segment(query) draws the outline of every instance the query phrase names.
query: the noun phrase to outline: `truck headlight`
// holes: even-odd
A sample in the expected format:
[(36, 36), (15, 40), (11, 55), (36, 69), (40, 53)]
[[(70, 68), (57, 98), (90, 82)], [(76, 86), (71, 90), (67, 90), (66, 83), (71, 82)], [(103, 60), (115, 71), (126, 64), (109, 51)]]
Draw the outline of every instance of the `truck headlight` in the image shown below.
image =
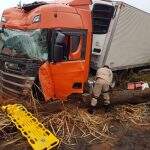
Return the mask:
[(5, 16), (2, 16), (1, 18), (1, 22), (4, 22), (5, 24), (6, 20)]
[(33, 18), (33, 23), (37, 23), (41, 21), (41, 15), (38, 15)]

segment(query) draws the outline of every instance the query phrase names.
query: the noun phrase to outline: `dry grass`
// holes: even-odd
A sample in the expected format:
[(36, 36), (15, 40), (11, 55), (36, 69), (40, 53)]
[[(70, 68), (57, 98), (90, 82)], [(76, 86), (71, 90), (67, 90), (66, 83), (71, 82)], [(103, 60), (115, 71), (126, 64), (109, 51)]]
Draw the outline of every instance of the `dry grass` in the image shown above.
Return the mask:
[[(129, 126), (129, 125), (133, 124), (145, 126), (150, 126), (150, 123), (146, 122), (145, 119), (149, 116), (146, 116), (148, 110), (147, 109), (146, 105), (141, 105), (133, 106), (129, 105), (131, 106), (124, 106), (116, 107), (114, 111), (111, 113), (105, 113), (101, 111), (97, 112), (95, 115), (91, 115), (86, 112), (86, 110), (70, 107), (65, 107), (65, 110), (59, 113), (50, 115), (45, 118), (44, 124), (51, 128), (51, 129), (56, 136), (60, 138), (63, 143), (67, 145), (74, 145), (78, 144), (78, 138), (81, 138), (89, 144), (92, 144), (98, 141), (99, 141), (103, 142), (108, 140), (112, 141), (117, 139), (115, 138), (119, 138), (117, 134), (116, 136), (114, 132), (112, 129), (116, 126), (122, 130), (126, 130)], [(123, 135), (118, 135), (121, 136)]]
[[(123, 136), (130, 126), (142, 126), (150, 127), (150, 105), (146, 104), (132, 105), (128, 105), (116, 106), (110, 113), (106, 113), (102, 110), (98, 110), (95, 115), (91, 115), (87, 113), (86, 109), (80, 108), (75, 105), (71, 104), (65, 105), (63, 103), (63, 110), (59, 112), (55, 113), (49, 113), (46, 108), (46, 112), (39, 108), (43, 106), (40, 104), (33, 97), (27, 102), (22, 102), (39, 120), (41, 122), (61, 140), (58, 150), (63, 144), (71, 149), (77, 149), (74, 147), (79, 146), (84, 147), (83, 143), (90, 144), (101, 143), (107, 141), (111, 145), (121, 137)], [(0, 149), (6, 148), (7, 149), (13, 149), (12, 145), (17, 145), (17, 150), (20, 145), (23, 150), (22, 146), (27, 144), (26, 140), (22, 136), (21, 134), (10, 121), (7, 117), (7, 115), (0, 111)], [(5, 99), (1, 99), (0, 106), (10, 103), (14, 103), (21, 102), (21, 100), (13, 99), (11, 97), (7, 100)]]
[[(29, 111), (34, 109), (34, 113), (42, 123), (60, 139), (61, 143), (59, 146), (65, 145), (72, 148), (72, 149), (76, 146), (81, 144), (81, 141), (83, 141), (87, 144), (91, 144), (108, 141), (111, 144), (116, 140), (122, 136), (131, 125), (146, 126), (150, 126), (150, 120), (149, 116), (150, 111), (148, 106), (145, 104), (136, 105), (136, 106), (131, 105), (127, 105), (119, 106), (115, 107), (111, 113), (106, 113), (102, 110), (98, 110), (95, 115), (91, 115), (86, 112), (86, 109), (80, 108), (74, 105), (68, 104), (70, 105), (63, 105), (63, 111), (54, 114), (52, 113), (48, 113), (44, 114), (43, 111), (39, 111), (38, 107), (35, 101), (33, 99), (34, 103), (34, 107), (31, 108), (28, 104)], [(0, 137), (3, 147), (14, 144), (19, 141), (21, 144), (21, 141), (24, 142), (24, 139), (15, 127), (10, 121), (4, 113), (0, 112)]]

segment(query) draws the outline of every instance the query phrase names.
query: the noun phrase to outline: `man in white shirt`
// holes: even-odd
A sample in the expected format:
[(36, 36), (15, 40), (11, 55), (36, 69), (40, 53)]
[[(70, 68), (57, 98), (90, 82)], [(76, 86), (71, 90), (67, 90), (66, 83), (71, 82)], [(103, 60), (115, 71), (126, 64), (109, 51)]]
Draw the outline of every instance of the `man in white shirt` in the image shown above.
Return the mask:
[(98, 101), (98, 99), (102, 93), (104, 100), (104, 105), (109, 105), (110, 103), (109, 89), (113, 79), (113, 74), (110, 68), (108, 68), (110, 67), (106, 65), (102, 68), (100, 68), (97, 70), (96, 77), (96, 82), (93, 89), (93, 97), (91, 101), (91, 108), (87, 111), (92, 114), (93, 113)]

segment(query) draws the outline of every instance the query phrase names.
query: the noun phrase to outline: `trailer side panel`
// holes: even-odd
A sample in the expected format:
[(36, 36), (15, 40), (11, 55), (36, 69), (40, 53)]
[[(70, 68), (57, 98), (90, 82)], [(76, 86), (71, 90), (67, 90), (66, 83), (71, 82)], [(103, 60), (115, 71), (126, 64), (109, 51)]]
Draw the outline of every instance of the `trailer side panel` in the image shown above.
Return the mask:
[(142, 11), (131, 6), (123, 3), (120, 14), (116, 28), (110, 47), (107, 57), (106, 56), (102, 64), (106, 64), (110, 66), (114, 69), (125, 69), (138, 66), (143, 66), (149, 64), (150, 64), (150, 14)]

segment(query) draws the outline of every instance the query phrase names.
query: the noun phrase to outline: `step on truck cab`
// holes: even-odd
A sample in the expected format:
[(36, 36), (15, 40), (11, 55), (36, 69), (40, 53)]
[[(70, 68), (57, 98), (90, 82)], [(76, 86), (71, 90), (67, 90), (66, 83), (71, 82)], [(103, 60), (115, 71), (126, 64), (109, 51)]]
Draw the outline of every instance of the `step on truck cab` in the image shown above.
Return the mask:
[(71, 0), (69, 1), (56, 1), (55, 3), (37, 2), (31, 4), (27, 4), (22, 7), (18, 7), (10, 8), (4, 11), (2, 16), (0, 33), (1, 35), (0, 66), (0, 71), (1, 91), (8, 93), (23, 95), (27, 95), (32, 90), (35, 97), (37, 91), (43, 93), (45, 101), (59, 99), (65, 99), (73, 93), (83, 93), (84, 84), (88, 79), (92, 40), (92, 27), (91, 12), (89, 6), (92, 2), (89, 0), (82, 1), (78, 0)]

